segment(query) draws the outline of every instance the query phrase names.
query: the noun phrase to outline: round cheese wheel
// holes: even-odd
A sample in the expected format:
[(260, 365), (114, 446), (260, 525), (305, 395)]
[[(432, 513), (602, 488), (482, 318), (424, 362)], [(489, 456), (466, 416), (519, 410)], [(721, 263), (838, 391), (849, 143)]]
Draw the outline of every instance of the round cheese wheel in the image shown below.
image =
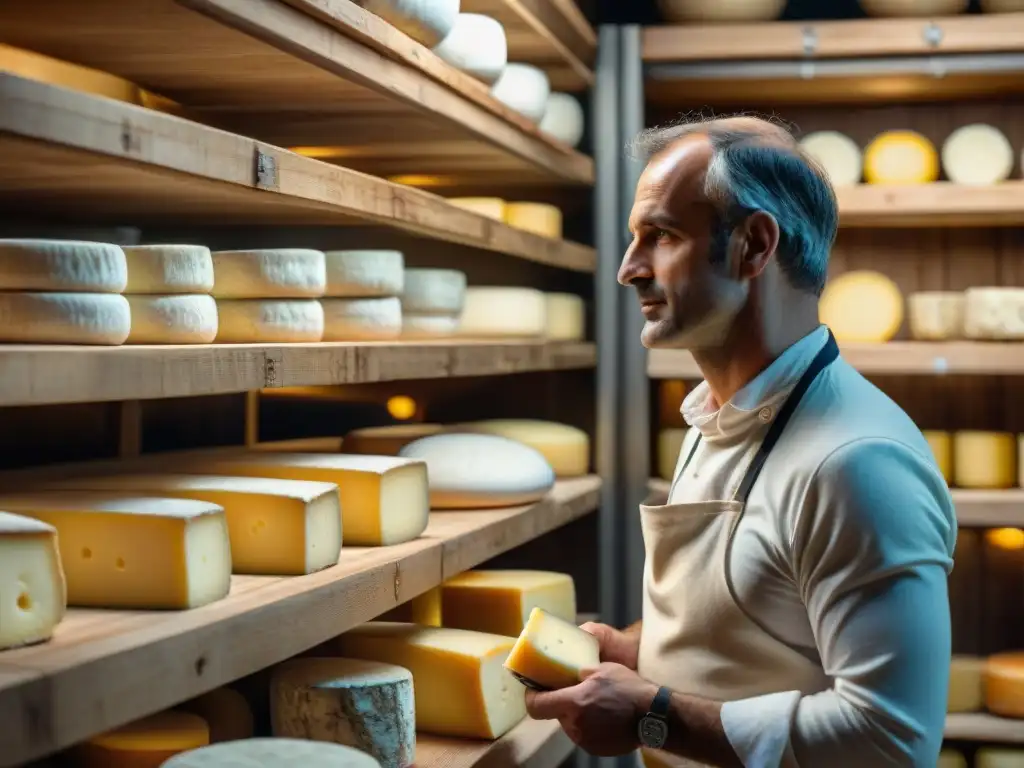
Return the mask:
[(492, 419), (455, 425), (450, 431), (497, 435), (520, 442), (540, 452), (551, 466), (557, 477), (577, 477), (588, 473), (590, 459), (590, 442), (586, 432), (570, 425), (540, 420), (526, 419)]
[(1024, 338), (1024, 289), (1013, 287), (976, 287), (967, 289), (964, 295), (963, 333), (966, 338), (984, 340), (1016, 340)]
[(935, 341), (961, 338), (963, 336), (965, 304), (965, 296), (963, 292), (934, 291), (914, 293), (908, 297), (909, 323), (912, 338), (920, 340), (931, 340)]
[(903, 320), (903, 299), (898, 287), (891, 279), (880, 273), (867, 270), (854, 270), (840, 275), (827, 283), (820, 302), (821, 321), (831, 329), (837, 341), (881, 343), (891, 340), (898, 332)]
[(217, 300), (218, 324), (217, 343), (293, 343), (321, 341), (324, 331), (324, 310), (321, 303), (314, 299), (277, 300), (254, 299), (250, 300)]
[(582, 298), (574, 294), (564, 293), (545, 293), (546, 311), (546, 325), (545, 336), (551, 340), (574, 341), (582, 341), (585, 337), (585, 304)]
[(886, 184), (903, 185), (929, 183), (937, 180), (939, 176), (939, 156), (933, 144), (924, 136), (913, 131), (889, 131), (878, 135), (867, 147), (864, 154), (864, 178), (868, 184)]
[(563, 230), (563, 220), (561, 211), (553, 205), (543, 203), (525, 202), (509, 202), (506, 206), (506, 223), (515, 228), (554, 239), (561, 239)]
[(325, 296), (343, 298), (378, 297), (401, 296), (404, 284), (404, 256), (402, 252), (391, 250), (352, 250), (348, 251), (330, 251), (325, 253), (326, 283)]
[(861, 7), (869, 16), (882, 17), (921, 17), (963, 14), (969, 6), (969, 0), (859, 0)]
[(149, 295), (127, 296), (131, 314), (131, 328), (126, 342), (130, 344), (206, 344), (214, 342), (218, 331), (218, 312), (216, 300), (208, 295), (184, 295), (163, 296)]
[(1011, 13), (1024, 12), (1024, 0), (980, 0), (980, 6), (983, 13)]
[(403, 313), (401, 336), (409, 338), (421, 338), (421, 339), (450, 337), (458, 334), (460, 325), (460, 319), (458, 315), (449, 316), (439, 315), (424, 315)]
[(968, 185), (990, 185), (1004, 181), (1010, 177), (1015, 161), (1014, 151), (1007, 137), (997, 128), (984, 124), (971, 124), (956, 129), (944, 142), (941, 154), (942, 166), (946, 176), (951, 182)]
[(567, 144), (572, 147), (576, 147), (580, 142), (584, 133), (585, 117), (583, 109), (579, 101), (573, 96), (566, 93), (554, 92), (549, 94), (542, 118), (539, 125), (540, 130)]
[(323, 341), (349, 341), (394, 339), (402, 332), (402, 316), (401, 303), (398, 297), (379, 298), (339, 299), (321, 299), (324, 313), (324, 324)]
[(834, 187), (857, 185), (861, 181), (863, 166), (863, 158), (859, 146), (846, 135), (836, 131), (818, 131), (806, 135), (800, 142), (801, 148), (824, 168)]
[(203, 719), (209, 727), (210, 743), (215, 743), (250, 738), (254, 735), (254, 718), (248, 702), (242, 694), (229, 687), (223, 687), (207, 692), (174, 708), (197, 715)]
[(979, 711), (983, 706), (983, 678), (986, 664), (985, 659), (979, 657), (956, 655), (951, 657), (951, 664), (947, 713), (959, 713)]
[(498, 80), (506, 66), (508, 50), (505, 30), (501, 23), (490, 17), (479, 14), (460, 13), (448, 34), (433, 48), (433, 52), (450, 65), (489, 83), (493, 83)]
[(539, 123), (544, 115), (550, 90), (550, 82), (544, 71), (532, 65), (517, 63), (508, 63), (491, 89), (491, 95), (497, 100), (534, 122)]
[(127, 267), (127, 284), (124, 292), (130, 294), (208, 294), (214, 287), (213, 263), (210, 250), (204, 246), (188, 245), (157, 245), (123, 246)]
[(937, 768), (968, 768), (968, 763), (963, 753), (952, 749), (945, 748), (940, 751), (938, 764)]
[(462, 197), (460, 198), (448, 198), (448, 202), (463, 209), (503, 222), (505, 219), (505, 202), (502, 198), (484, 197)]
[(432, 47), (445, 38), (454, 25), (460, 9), (460, 0), (357, 0), (356, 4), (381, 17), (410, 37), (425, 46)]
[(179, 754), (162, 764), (161, 768), (299, 768), (381, 768), (381, 764), (371, 756), (357, 749), (337, 744), (299, 739), (277, 738), (256, 738), (221, 743)]
[(464, 307), (460, 319), (459, 334), (465, 336), (496, 337), (526, 337), (543, 336), (546, 328), (546, 301), (543, 292), (530, 288), (504, 287), (474, 287), (466, 288)]
[(215, 282), (212, 295), (219, 299), (317, 298), (323, 295), (326, 288), (326, 267), (325, 256), (321, 251), (306, 249), (267, 249), (244, 251), (219, 251), (212, 254)]
[(416, 440), (441, 433), (444, 429), (443, 425), (426, 423), (408, 423), (385, 426), (361, 428), (351, 431), (344, 436), (342, 444), (342, 452), (350, 454), (396, 456), (402, 447)]
[(931, 449), (937, 465), (947, 484), (953, 483), (953, 449), (952, 434), (944, 431), (930, 430), (924, 430), (923, 434)]
[(975, 431), (957, 431), (953, 437), (953, 464), (954, 484), (962, 488), (985, 489), (1003, 489), (1013, 487), (1017, 481), (1016, 444), (1015, 436), (1010, 433)]
[(77, 291), (95, 293), (121, 293), (127, 285), (127, 263), (122, 247), (113, 244), (66, 240), (22, 239), (0, 239), (0, 291), (51, 291), (64, 292)]
[(109, 345), (120, 345), (128, 338), (131, 327), (131, 309), (124, 296), (106, 293), (55, 293), (0, 292), (0, 342), (17, 343)]
[(416, 268), (406, 270), (404, 287), (401, 302), (403, 312), (412, 315), (442, 315), (447, 316), (458, 315), (463, 310), (467, 286), (466, 273), (457, 270), (445, 269)]
[(986, 710), (1002, 717), (1024, 718), (1024, 652), (1019, 651), (996, 654), (989, 657), (986, 664), (984, 686)]
[(476, 509), (522, 505), (538, 501), (552, 489), (556, 477), (551, 466), (540, 452), (518, 441), (490, 434), (440, 434), (408, 443), (399, 452), (399, 456), (425, 461), (427, 465), (431, 509)]
[(658, 5), (667, 22), (689, 22), (712, 23), (770, 21), (778, 18), (782, 14), (787, 0), (723, 0), (659, 0)]
[(82, 768), (108, 768), (121, 765), (156, 766), (167, 765), (167, 760), (181, 753), (203, 747), (209, 743), (209, 730), (205, 721), (195, 714), (174, 710), (168, 710), (141, 719), (124, 726), (92, 738), (72, 748), (71, 755), (73, 764)]

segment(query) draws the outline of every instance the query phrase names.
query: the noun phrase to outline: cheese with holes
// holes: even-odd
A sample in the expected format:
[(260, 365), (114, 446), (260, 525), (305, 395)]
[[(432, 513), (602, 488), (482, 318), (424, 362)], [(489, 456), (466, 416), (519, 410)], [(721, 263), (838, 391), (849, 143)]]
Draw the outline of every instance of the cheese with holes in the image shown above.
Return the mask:
[(975, 754), (974, 761), (974, 768), (1024, 768), (1024, 749), (1005, 747), (987, 747), (980, 748)]
[(540, 130), (572, 147), (577, 147), (583, 136), (585, 124), (585, 117), (583, 109), (579, 101), (572, 94), (557, 92), (553, 92), (548, 95), (543, 116), (539, 125)]
[(688, 22), (711, 23), (769, 21), (776, 19), (782, 14), (786, 4), (786, 0), (732, 0), (725, 2), (718, 0), (659, 0), (659, 6), (666, 20), (670, 22)]
[(520, 442), (538, 451), (548, 462), (558, 477), (577, 477), (588, 473), (590, 458), (590, 445), (587, 433), (573, 426), (554, 422), (526, 419), (495, 419), (464, 423), (456, 426), (452, 431), (481, 433), (496, 435)]
[(933, 144), (921, 134), (911, 131), (888, 131), (877, 136), (867, 147), (864, 154), (864, 180), (870, 184), (911, 185), (935, 182), (939, 176), (939, 156)]
[(130, 344), (205, 344), (214, 342), (218, 331), (218, 313), (216, 300), (208, 295), (193, 295), (184, 294), (163, 296), (151, 295), (127, 296), (131, 314), (130, 332), (126, 342)]
[(325, 253), (326, 275), (325, 297), (351, 298), (400, 296), (403, 292), (404, 278), (404, 256), (402, 252), (391, 250), (354, 250), (350, 251), (329, 251)]
[(528, 202), (509, 202), (506, 208), (506, 222), (512, 227), (550, 238), (558, 239), (562, 237), (562, 213), (557, 207), (548, 204)]
[(546, 313), (547, 303), (544, 295), (541, 291), (531, 288), (503, 287), (468, 287), (465, 296), (465, 304), (460, 317), (460, 335), (486, 337), (543, 337), (547, 325)]
[(42, 642), (51, 638), (55, 628), (64, 617), (66, 610), (66, 582), (58, 548), (57, 533), (54, 527), (35, 519), (0, 511), (0, 650)]
[(459, 198), (448, 198), (448, 202), (458, 207), (487, 217), (504, 223), (506, 202), (502, 198), (482, 197), (461, 197)]
[(992, 185), (1007, 180), (1010, 176), (1015, 164), (1015, 153), (1007, 137), (997, 128), (984, 124), (969, 124), (956, 129), (944, 142), (941, 153), (942, 167), (949, 181), (960, 184), (976, 186)]
[(540, 452), (520, 442), (492, 434), (439, 434), (409, 443), (398, 452), (400, 456), (425, 462), (429, 479), (430, 507), (434, 509), (472, 509), (513, 506), (536, 502), (548, 493), (554, 485), (555, 477), (552, 467)]
[(213, 262), (210, 250), (206, 246), (191, 245), (149, 245), (123, 246), (127, 267), (127, 284), (124, 293), (133, 294), (207, 294), (212, 291), (214, 284)]
[(299, 768), (383, 768), (373, 757), (356, 749), (337, 744), (297, 739), (275, 738), (254, 738), (212, 745), (179, 754), (162, 764), (159, 768)]
[(321, 570), (337, 563), (342, 541), (342, 508), (338, 489), (333, 483), (277, 479), (207, 475), (130, 474), (124, 475), (77, 478), (59, 482), (58, 486), (63, 489), (116, 492), (195, 500), (217, 505), (224, 509), (230, 541), (234, 573), (265, 575), (301, 575)]
[(444, 582), (442, 586), (442, 620), (445, 627), (474, 630), (513, 637), (519, 637), (536, 607), (566, 621), (575, 621), (577, 611), (575, 588), (572, 577), (567, 574), (548, 571), (524, 570), (475, 570), (465, 572)]
[(400, 666), (377, 661), (340, 658), (298, 658), (283, 663), (273, 669), (270, 687), (271, 722), (274, 736), (334, 743), (353, 747), (371, 756), (385, 768), (407, 768), (415, 761), (416, 721), (412, 672)]
[(205, 472), (250, 477), (260, 477), (333, 483), (338, 486), (341, 502), (344, 545), (356, 546), (385, 546), (409, 541), (421, 535), (426, 527), (429, 508), (427, 466), (424, 462), (395, 457), (342, 454), (261, 453), (247, 455), (208, 457), (195, 461), (194, 469)]
[(443, 60), (454, 67), (486, 82), (493, 83), (500, 77), (507, 64), (508, 47), (505, 30), (501, 23), (491, 17), (479, 14), (460, 13), (448, 34), (433, 48), (433, 52)]
[(957, 339), (963, 337), (965, 302), (964, 292), (940, 291), (912, 293), (908, 298), (909, 327), (912, 338), (920, 340), (944, 340)]
[(658, 436), (658, 473), (662, 479), (670, 482), (674, 479), (675, 471), (680, 455), (687, 428), (667, 428), (659, 431)]
[(192, 500), (133, 496), (115, 493), (57, 490), (28, 494), (0, 496), (0, 509), (31, 517), (53, 526), (57, 531), (60, 554), (67, 581), (68, 605), (80, 607), (143, 609), (184, 609), (208, 604), (226, 596), (230, 587), (231, 551), (224, 509), (214, 504)]
[(401, 31), (421, 44), (429, 47), (438, 44), (451, 30), (459, 14), (460, 0), (357, 0), (356, 4), (379, 16)]
[(255, 731), (253, 714), (248, 702), (242, 694), (229, 687), (220, 687), (178, 705), (175, 709), (197, 715), (205, 721), (209, 729), (209, 743), (216, 743), (251, 738)]
[(319, 300), (311, 299), (274, 300), (253, 299), (249, 300), (217, 300), (218, 316), (218, 331), (215, 341), (219, 343), (293, 343), (321, 341), (324, 333), (325, 316), (323, 307)]
[(506, 668), (518, 675), (527, 684), (541, 689), (554, 690), (578, 684), (582, 670), (596, 667), (600, 664), (598, 639), (579, 627), (575, 623), (556, 616), (539, 607), (534, 607), (505, 664)]
[(903, 298), (898, 286), (884, 274), (868, 270), (853, 270), (828, 281), (821, 298), (819, 310), (821, 321), (831, 329), (838, 342), (856, 342), (879, 343), (890, 341), (898, 332), (902, 324), (904, 315)]
[(451, 316), (435, 315), (421, 315), (403, 314), (401, 336), (408, 338), (421, 338), (421, 339), (450, 337), (458, 334), (460, 325), (460, 319), (458, 315)]
[(809, 133), (800, 142), (801, 149), (822, 166), (828, 175), (834, 187), (850, 186), (858, 184), (861, 180), (863, 167), (863, 158), (860, 148), (851, 138), (837, 131), (826, 130)]
[(951, 658), (951, 663), (947, 712), (954, 713), (974, 712), (983, 708), (983, 676), (985, 668), (985, 660), (978, 657), (955, 655)]
[(940, 751), (937, 768), (968, 768), (968, 762), (962, 753), (956, 750), (945, 748)]
[(403, 313), (411, 315), (430, 315), (457, 316), (463, 310), (467, 285), (465, 273), (457, 270), (418, 268), (406, 270), (404, 290), (401, 301)]
[(424, 626), (442, 626), (442, 591), (440, 587), (435, 587), (381, 615), (380, 620), (386, 621), (409, 622)]
[(124, 726), (94, 737), (72, 748), (69, 755), (72, 764), (80, 768), (157, 768), (174, 756), (209, 744), (209, 729), (204, 720), (195, 714), (173, 710), (168, 710), (138, 720)]
[(1013, 487), (1016, 483), (1017, 462), (1015, 453), (1016, 445), (1015, 435), (1009, 433), (974, 431), (957, 431), (953, 437), (953, 463), (954, 483), (957, 487), (980, 489), (1003, 489)]
[(422, 423), (404, 423), (386, 426), (362, 428), (351, 431), (344, 436), (342, 447), (345, 452), (351, 454), (391, 456), (397, 456), (401, 448), (413, 441), (442, 432), (444, 427), (438, 424)]
[(869, 16), (882, 17), (929, 17), (960, 14), (966, 11), (970, 0), (859, 0), (861, 7)]
[(546, 337), (553, 340), (568, 341), (582, 341), (585, 337), (585, 305), (583, 299), (575, 294), (561, 293), (545, 293), (546, 311)]
[(502, 666), (515, 641), (511, 637), (446, 628), (424, 627), (406, 623), (370, 622), (347, 632), (329, 643), (331, 652), (344, 657), (360, 658), (398, 665), (409, 670), (413, 676), (417, 729), (425, 733), (466, 738), (497, 739), (525, 718), (525, 688)]
[(215, 280), (212, 294), (219, 299), (317, 298), (324, 295), (326, 288), (326, 260), (323, 252), (309, 249), (268, 249), (241, 251), (219, 251), (212, 254)]
[(124, 252), (118, 245), (82, 241), (29, 239), (0, 239), (0, 291), (14, 291), (120, 293), (125, 289), (127, 282), (127, 265)]
[(953, 438), (951, 433), (943, 431), (925, 430), (923, 434), (933, 453), (937, 466), (948, 484), (953, 483)]
[(105, 293), (38, 293), (0, 292), (0, 342), (19, 343), (57, 344), (120, 345), (128, 338), (131, 327), (131, 313), (128, 301), (122, 295)]
[(979, 287), (967, 289), (965, 293), (964, 320), (964, 336), (969, 339), (988, 340), (1018, 340), (1024, 338), (1024, 288), (1008, 287)]
[(992, 655), (987, 659), (984, 680), (984, 692), (985, 708), (990, 712), (1003, 717), (1024, 718), (1024, 652), (1018, 651)]
[(323, 341), (357, 341), (394, 339), (399, 336), (402, 330), (402, 316), (401, 303), (398, 297), (368, 298), (346, 299), (334, 298), (321, 300), (324, 312), (324, 326)]
[(492, 97), (535, 123), (539, 123), (543, 118), (547, 104), (548, 97), (551, 91), (550, 82), (545, 72), (536, 66), (520, 63), (508, 63), (492, 86), (490, 92)]

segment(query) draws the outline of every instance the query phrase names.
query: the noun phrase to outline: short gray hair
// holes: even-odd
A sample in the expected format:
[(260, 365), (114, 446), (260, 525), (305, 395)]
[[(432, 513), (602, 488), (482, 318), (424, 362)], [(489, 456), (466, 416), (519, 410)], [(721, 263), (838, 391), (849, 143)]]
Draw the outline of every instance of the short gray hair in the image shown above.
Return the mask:
[(776, 219), (780, 232), (777, 256), (781, 270), (794, 287), (820, 295), (826, 282), (829, 256), (838, 229), (838, 206), (833, 188), (824, 169), (801, 149), (790, 128), (780, 121), (747, 115), (729, 117), (688, 119), (643, 131), (630, 143), (632, 157), (646, 163), (684, 137), (695, 134), (707, 134), (712, 146), (713, 156), (706, 172), (704, 190), (707, 197), (718, 210), (721, 229), (714, 241), (719, 242), (745, 217), (756, 211), (766, 211)]

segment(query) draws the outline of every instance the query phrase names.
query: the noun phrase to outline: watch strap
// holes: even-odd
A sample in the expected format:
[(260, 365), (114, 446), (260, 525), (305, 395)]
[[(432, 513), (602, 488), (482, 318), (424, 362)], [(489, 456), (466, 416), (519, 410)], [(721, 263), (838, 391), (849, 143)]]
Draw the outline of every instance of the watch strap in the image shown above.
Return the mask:
[(668, 687), (661, 686), (657, 692), (649, 708), (649, 714), (664, 719), (668, 717), (671, 701), (671, 691)]

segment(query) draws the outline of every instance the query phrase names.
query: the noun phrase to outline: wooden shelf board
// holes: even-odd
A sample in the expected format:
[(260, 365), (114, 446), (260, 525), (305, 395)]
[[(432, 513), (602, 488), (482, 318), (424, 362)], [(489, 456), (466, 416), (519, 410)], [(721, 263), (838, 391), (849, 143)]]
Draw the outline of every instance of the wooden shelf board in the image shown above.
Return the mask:
[[(88, 219), (90, 223), (179, 224), (186, 217), (191, 224), (332, 225), (374, 224), (388, 226), (425, 237), (495, 251), (558, 267), (591, 273), (596, 260), (594, 248), (535, 235), (459, 208), (436, 195), (300, 155), (252, 139), (151, 110), (0, 73), (0, 203), (9, 212)], [(271, 174), (258, 173), (258, 160), (272, 164)]]
[(502, 737), (494, 741), (481, 741), (439, 737), (417, 734), (415, 768), (557, 768), (575, 751), (575, 746), (566, 734), (557, 720), (537, 721), (528, 717)]
[(902, 186), (872, 185), (863, 184), (836, 189), (840, 212), (840, 227), (961, 227), (1018, 226), (1024, 216), (1024, 181), (1009, 181), (997, 185), (979, 186), (966, 186), (947, 182)]
[[(435, 76), (440, 62), (422, 46), (420, 61), (380, 52), (396, 38), (416, 44), (349, 1), (253, 0), (56, 0), (48, 8), (65, 21), (58, 29), (42, 30), (33, 0), (11, 0), (0, 7), (0, 24), (4, 42), (122, 76), (176, 102), (201, 120), (282, 146), (311, 146), (325, 141), (352, 150), (347, 166), (384, 177), (404, 160), (420, 172), (451, 174), (449, 159), (465, 143), (472, 147), (474, 179), (488, 173), (492, 181), (507, 185), (509, 179), (588, 186), (595, 180), (593, 160), (553, 139), (476, 88), (454, 86), (464, 77), (450, 69), (440, 80)], [(384, 39), (375, 46), (367, 42), (377, 30)], [(292, 5), (319, 9), (319, 18)], [(324, 22), (325, 15), (340, 19), (333, 27)], [(349, 35), (335, 27), (345, 25)]]
[[(867, 375), (1024, 375), (1024, 343), (1002, 342), (929, 342), (896, 341), (882, 344), (841, 343), (841, 353), (846, 361)], [(651, 350), (648, 360), (648, 376), (657, 379), (700, 379), (701, 374), (691, 354), (683, 350)]]
[(1024, 744), (1024, 721), (998, 717), (984, 713), (947, 714), (944, 738), (953, 740), (985, 742), (998, 742), (1010, 744)]
[[(377, 548), (343, 548), (339, 566), (301, 578), (234, 576), (231, 595), (218, 603), (188, 611), (170, 612), (71, 610), (50, 643), (0, 653), (0, 710), (13, 716), (0, 718), (0, 766), (6, 768), (58, 751), (91, 736), (178, 703), (303, 652), (430, 589), (449, 576), (476, 565), (592, 512), (597, 506), (601, 480), (592, 477), (560, 481), (550, 495), (537, 504), (517, 508), (454, 513), (434, 512), (425, 535), (407, 544)], [(543, 735), (531, 730), (528, 742), (544, 741)]]

